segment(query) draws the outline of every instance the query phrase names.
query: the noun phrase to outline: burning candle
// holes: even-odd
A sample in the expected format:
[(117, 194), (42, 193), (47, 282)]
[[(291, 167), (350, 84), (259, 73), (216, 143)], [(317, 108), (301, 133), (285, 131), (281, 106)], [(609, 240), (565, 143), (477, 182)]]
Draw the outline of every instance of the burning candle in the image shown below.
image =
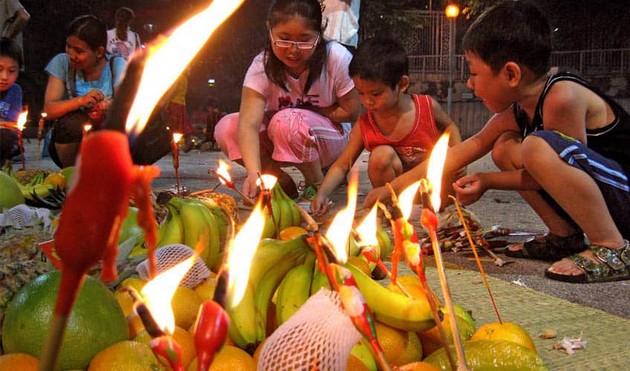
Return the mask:
[[(317, 256), (319, 269), (326, 274), (332, 288), (340, 294), (343, 309), (350, 318), (355, 327), (367, 341), (378, 365), (380, 370), (392, 370), (385, 359), (383, 350), (377, 338), (373, 315), (359, 290), (356, 282), (350, 271), (341, 265), (346, 263), (348, 256), (346, 248), (352, 225), (356, 208), (358, 184), (358, 172), (355, 168), (350, 174), (348, 185), (348, 203), (346, 207), (338, 212), (326, 233), (325, 238), (317, 231), (306, 240), (313, 245)], [(332, 256), (333, 262), (329, 260), (328, 256)]]
[[(458, 370), (468, 370), (467, 364), (462, 342), (460, 336), (455, 312), (443, 262), (437, 234), (437, 229), (439, 221), (436, 214), (440, 207), (441, 201), (440, 196), (442, 173), (448, 147), (448, 142), (449, 136), (446, 134), (441, 136), (435, 145), (430, 156), (427, 174), (427, 179), (423, 179), (421, 186), (421, 191), (423, 194), (423, 208), (421, 218), (421, 224), (428, 231), (435, 257), (438, 275), (448, 313), (448, 317), (450, 321), (453, 338), (458, 360)], [(430, 198), (429, 202), (425, 202), (424, 196), (428, 194)]]
[(179, 150), (178, 141), (182, 138), (183, 134), (179, 133), (173, 133), (172, 136), (171, 145), (173, 161), (173, 165), (175, 172), (176, 182), (177, 194), (180, 195), (180, 186), (179, 171), (178, 173), (179, 167)]
[(18, 143), (19, 149), (21, 156), (22, 166), (22, 170), (26, 169), (25, 168), (25, 157), (24, 153), (23, 134), (23, 129), (24, 129), (28, 114), (28, 110), (20, 114), (18, 118), (17, 124), (18, 134)]
[(38, 160), (41, 159), (41, 142), (44, 136), (45, 120), (47, 116), (46, 112), (42, 112), (39, 119), (38, 124), (37, 138), (38, 142), (37, 151), (38, 155), (37, 156)]
[(82, 138), (85, 139), (89, 134), (92, 128), (92, 124), (85, 124), (83, 127)]
[(250, 205), (254, 205), (254, 200), (247, 196), (242, 193), (235, 185), (231, 177), (229, 172), (230, 168), (228, 164), (219, 158), (218, 162), (219, 166), (217, 170), (210, 169), (209, 172), (214, 173), (218, 178), (220, 183), (237, 192), (241, 198), (245, 201)]

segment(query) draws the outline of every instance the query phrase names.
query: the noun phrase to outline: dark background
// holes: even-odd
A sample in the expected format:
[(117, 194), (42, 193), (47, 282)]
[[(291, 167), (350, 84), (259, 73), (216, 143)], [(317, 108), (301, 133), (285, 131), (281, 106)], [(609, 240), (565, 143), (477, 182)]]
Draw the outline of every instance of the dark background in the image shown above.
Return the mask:
[[(149, 42), (160, 34), (168, 33), (172, 28), (208, 4), (206, 0), (20, 0), (31, 15), (31, 19), (24, 32), (24, 48), (26, 68), (19, 81), (24, 89), (24, 100), (29, 106), (31, 121), (39, 117), (47, 78), (44, 68), (50, 59), (56, 54), (64, 51), (66, 25), (76, 16), (88, 13), (98, 15), (112, 28), (114, 24), (114, 13), (119, 6), (127, 6), (135, 10), (137, 16), (131, 28), (139, 33), (143, 42)], [(230, 112), (238, 109), (242, 79), (254, 55), (259, 52), (266, 38), (264, 23), (271, 0), (247, 0), (240, 9), (217, 30), (192, 63), (187, 103), (190, 111), (204, 106), (209, 99), (214, 100), (221, 110)], [(555, 50), (630, 48), (630, 27), (626, 27), (630, 20), (627, 1), (567, 0), (534, 0), (547, 13), (555, 29)], [(360, 37), (364, 38), (377, 34), (389, 34), (402, 39), (407, 32), (426, 26), (418, 22), (417, 10), (443, 10), (448, 1), (394, 0), (362, 0), (360, 22), (361, 26)], [(462, 0), (456, 2), (462, 9), (469, 7), (458, 19), (458, 40), (462, 35), (467, 25), (485, 8), (498, 0)], [(215, 86), (210, 87), (207, 82), (210, 77), (216, 80)], [(147, 23), (154, 26), (153, 33), (146, 28)]]

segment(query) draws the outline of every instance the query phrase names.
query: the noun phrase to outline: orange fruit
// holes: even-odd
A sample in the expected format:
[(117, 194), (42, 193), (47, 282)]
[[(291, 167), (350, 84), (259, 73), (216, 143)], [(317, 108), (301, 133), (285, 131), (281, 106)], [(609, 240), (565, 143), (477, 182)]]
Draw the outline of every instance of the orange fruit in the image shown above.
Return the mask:
[(200, 284), (194, 287), (194, 291), (198, 294), (202, 301), (211, 300), (213, 299), (214, 294), (218, 281), (217, 275), (213, 273), (213, 274)]
[(354, 345), (352, 349), (347, 362), (346, 371), (377, 371), (377, 365), (370, 348), (364, 340), (360, 340), (357, 344)]
[(253, 355), (253, 358), (256, 364), (257, 364), (261, 353), (267, 338), (265, 338), (257, 347)]
[[(471, 315), (462, 307), (454, 303), (457, 324), (461, 340), (469, 340), (475, 330), (475, 322)], [(435, 326), (428, 330), (417, 333), (420, 339), (423, 347), (423, 351), (425, 355), (429, 355), (443, 347), (443, 342), (437, 326)], [(442, 324), (448, 343), (453, 345), (453, 339), (451, 323), (450, 319), (448, 317), (448, 311), (447, 307), (440, 308), (445, 317), (442, 321)]]
[(0, 355), (0, 370), (4, 370), (27, 371), (38, 371), (40, 363), (39, 359), (29, 354), (21, 353), (12, 353), (8, 354)]
[(175, 320), (175, 325), (187, 329), (194, 323), (200, 307), (202, 303), (202, 299), (200, 297), (194, 290), (185, 287), (179, 286), (176, 290), (171, 302), (171, 306)]
[(415, 362), (400, 366), (397, 370), (400, 371), (439, 371), (440, 369), (435, 366), (425, 362), (419, 361), (420, 362)]
[[(184, 368), (188, 366), (195, 357), (196, 353), (194, 341), (194, 335), (190, 332), (182, 328), (176, 326), (174, 331), (172, 335), (173, 340), (181, 347), (181, 362)], [(136, 336), (132, 339), (136, 342), (143, 343), (148, 345), (152, 339), (150, 335), (145, 331), (143, 331)], [(166, 364), (166, 359), (162, 363)]]
[[(209, 370), (212, 371), (255, 371), (257, 367), (256, 363), (253, 358), (245, 351), (237, 347), (228, 345), (224, 345), (221, 349), (215, 356), (212, 364)], [(188, 367), (186, 371), (197, 371), (197, 360), (195, 357)]]
[(483, 339), (492, 340), (506, 340), (518, 343), (536, 352), (536, 348), (532, 339), (525, 329), (516, 323), (506, 322), (501, 323), (495, 322), (487, 323), (483, 325), (472, 335), (471, 340), (479, 340)]
[(64, 175), (60, 173), (51, 173), (45, 178), (43, 182), (47, 184), (51, 184), (57, 186), (58, 188), (65, 189), (66, 185), (66, 180)]
[(378, 341), (383, 349), (385, 358), (391, 366), (399, 366), (421, 360), (423, 352), (421, 343), (416, 333), (397, 329), (389, 326), (377, 321), (375, 322)]
[(133, 312), (126, 317), (130, 335), (130, 339), (135, 337), (146, 330), (143, 323), (141, 318), (134, 312)]
[(403, 295), (407, 295), (402, 291), (401, 286), (414, 298), (426, 300), (426, 295), (423, 288), (420, 279), (415, 275), (403, 275), (397, 277), (397, 284), (390, 283), (387, 287), (389, 290), (397, 293)]
[(126, 340), (114, 344), (99, 352), (91, 361), (87, 370), (91, 371), (130, 371), (159, 370), (163, 369), (150, 348), (147, 344), (134, 341)]
[(371, 371), (371, 369), (366, 366), (359, 358), (351, 354), (350, 354), (349, 358), (348, 358), (346, 367), (346, 371)]
[(278, 235), (278, 239), (282, 241), (287, 241), (292, 240), (303, 235), (308, 234), (308, 232), (305, 228), (298, 226), (289, 226), (280, 231)]
[[(64, 339), (56, 365), (57, 369), (85, 369), (92, 358), (103, 349), (117, 342), (129, 339), (129, 333), (126, 320), (122, 310), (111, 291), (100, 281), (89, 276), (84, 281), (67, 323)], [(2, 329), (2, 342), (6, 353), (27, 353), (33, 355), (41, 354), (52, 318), (60, 280), (60, 271), (55, 271), (37, 277), (21, 289), (14, 297), (7, 308)]]

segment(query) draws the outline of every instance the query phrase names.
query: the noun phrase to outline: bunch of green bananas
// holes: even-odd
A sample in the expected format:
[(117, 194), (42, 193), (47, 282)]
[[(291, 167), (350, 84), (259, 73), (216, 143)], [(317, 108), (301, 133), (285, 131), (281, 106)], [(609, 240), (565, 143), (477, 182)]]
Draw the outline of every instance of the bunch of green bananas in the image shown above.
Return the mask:
[(263, 238), (273, 238), (277, 236), (280, 231), (290, 226), (299, 226), (302, 222), (302, 217), (295, 201), (288, 196), (278, 183), (271, 189), (271, 210), (266, 209), (268, 214), (263, 231)]
[(268, 313), (272, 299), (283, 279), (294, 267), (302, 265), (309, 261), (314, 261), (314, 253), (301, 236), (292, 240), (284, 241), (266, 238), (261, 240), (252, 261), (248, 285), (243, 298), (237, 306), (227, 308), (231, 319), (229, 333), (230, 337), (240, 348), (253, 351), (256, 347), (267, 335), (267, 325)]
[(41, 207), (53, 209), (60, 209), (65, 199), (65, 178), (63, 174), (59, 173), (53, 173), (40, 169), (29, 169), (27, 170), (21, 170), (11, 175), (15, 178), (27, 205), (37, 207)]
[[(236, 344), (244, 349), (254, 349), (267, 335), (297, 312), (308, 299), (322, 288), (331, 289), (327, 276), (319, 270), (315, 255), (303, 236), (287, 241), (282, 241), (271, 239), (262, 239), (253, 259), (248, 287), (240, 304), (228, 310), (231, 318), (230, 337)], [(435, 326), (429, 303), (423, 299), (411, 298), (396, 292), (389, 290), (351, 263), (347, 263), (346, 267), (351, 271), (363, 296), (373, 312), (377, 320), (394, 327), (409, 331), (423, 331)], [(269, 309), (275, 303), (275, 323), (269, 324)]]
[[(157, 229), (158, 234), (157, 247), (175, 244), (184, 244), (195, 250), (200, 251), (200, 256), (209, 268), (216, 272), (222, 260), (223, 248), (221, 241), (225, 240), (229, 219), (220, 206), (211, 207), (194, 198), (173, 196), (166, 204), (167, 212), (166, 216)], [(133, 258), (148, 253), (145, 245), (136, 246), (129, 256)]]

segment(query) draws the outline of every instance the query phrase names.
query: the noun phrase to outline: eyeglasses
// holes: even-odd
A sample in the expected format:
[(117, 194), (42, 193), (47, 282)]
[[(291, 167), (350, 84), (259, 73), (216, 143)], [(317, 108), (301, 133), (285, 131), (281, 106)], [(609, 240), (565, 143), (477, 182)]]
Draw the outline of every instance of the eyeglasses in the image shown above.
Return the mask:
[(317, 44), (319, 40), (320, 36), (318, 33), (316, 40), (312, 42), (296, 42), (285, 40), (274, 40), (273, 35), (270, 30), (269, 32), (270, 38), (273, 44), (274, 45), (280, 48), (290, 48), (294, 46), (301, 50), (310, 50), (314, 48)]

